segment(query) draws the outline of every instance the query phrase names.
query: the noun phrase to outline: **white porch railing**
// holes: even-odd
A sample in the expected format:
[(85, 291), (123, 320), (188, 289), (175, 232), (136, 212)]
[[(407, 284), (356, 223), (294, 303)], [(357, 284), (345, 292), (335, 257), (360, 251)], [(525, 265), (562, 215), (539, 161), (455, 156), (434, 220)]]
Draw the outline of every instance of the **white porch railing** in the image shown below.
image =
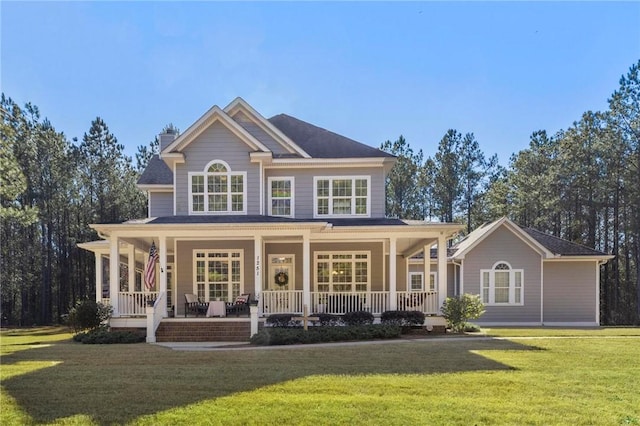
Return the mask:
[[(118, 314), (121, 316), (145, 316), (146, 314), (147, 300), (155, 301), (159, 296), (159, 292), (118, 292)], [(165, 304), (166, 302), (166, 294), (165, 296)]]
[[(338, 292), (334, 293), (326, 292), (311, 292), (310, 313), (318, 313), (343, 314), (347, 312), (364, 310), (378, 315), (390, 309), (390, 293), (386, 291), (372, 291), (368, 292)], [(299, 290), (286, 291), (276, 290), (270, 290), (261, 292), (260, 300), (261, 312), (265, 314), (286, 313), (303, 313), (303, 293)], [(420, 311), (426, 314), (438, 314), (438, 297), (437, 292), (397, 292), (396, 297), (397, 310)]]
[(438, 292), (399, 292), (396, 294), (397, 310), (420, 311), (426, 314), (438, 314)]
[(358, 311), (367, 311), (377, 315), (389, 309), (389, 293), (384, 291), (372, 291), (370, 292), (360, 292), (350, 293), (344, 292), (340, 293), (318, 292), (312, 293), (312, 310), (316, 313), (343, 314), (347, 312)]
[(278, 290), (270, 290), (264, 291), (260, 294), (261, 311), (266, 314), (287, 313), (302, 313), (303, 309), (303, 305), (302, 301), (303, 291), (299, 290), (282, 291)]

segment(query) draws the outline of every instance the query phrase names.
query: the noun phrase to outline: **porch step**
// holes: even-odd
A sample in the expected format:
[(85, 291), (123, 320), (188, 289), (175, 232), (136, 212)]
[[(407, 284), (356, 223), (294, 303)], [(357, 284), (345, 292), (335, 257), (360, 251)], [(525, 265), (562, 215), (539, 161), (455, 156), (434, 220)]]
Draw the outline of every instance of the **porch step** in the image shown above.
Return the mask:
[(250, 322), (200, 321), (178, 322), (169, 320), (161, 322), (156, 332), (156, 342), (214, 342), (218, 341), (233, 342), (248, 342), (250, 335)]

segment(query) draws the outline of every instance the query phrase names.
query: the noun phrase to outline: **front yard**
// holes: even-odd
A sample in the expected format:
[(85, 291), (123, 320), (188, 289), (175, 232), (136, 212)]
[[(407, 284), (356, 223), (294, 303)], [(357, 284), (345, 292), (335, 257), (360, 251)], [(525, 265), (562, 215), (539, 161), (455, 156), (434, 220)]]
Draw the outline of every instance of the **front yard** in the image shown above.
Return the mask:
[(535, 329), (491, 329), (489, 335), (510, 337), (496, 339), (458, 338), (432, 338), (380, 344), (326, 347), (274, 348), (234, 351), (183, 352), (146, 344), (120, 345), (83, 345), (72, 342), (63, 329), (4, 330), (1, 334), (1, 401), (0, 424), (226, 424), (379, 424), (390, 425), (423, 424), (635, 424), (640, 425), (640, 328), (581, 330)]

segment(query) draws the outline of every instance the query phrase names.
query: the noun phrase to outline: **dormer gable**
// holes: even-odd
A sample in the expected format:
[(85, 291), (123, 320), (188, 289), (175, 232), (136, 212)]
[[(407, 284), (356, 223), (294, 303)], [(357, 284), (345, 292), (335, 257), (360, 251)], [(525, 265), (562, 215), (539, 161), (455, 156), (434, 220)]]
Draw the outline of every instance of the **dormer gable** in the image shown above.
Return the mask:
[(270, 153), (269, 149), (230, 117), (226, 112), (216, 105), (210, 109), (169, 145), (162, 150), (159, 156), (169, 164), (184, 161), (183, 150), (208, 128), (218, 121), (222, 124), (255, 152), (259, 152)]

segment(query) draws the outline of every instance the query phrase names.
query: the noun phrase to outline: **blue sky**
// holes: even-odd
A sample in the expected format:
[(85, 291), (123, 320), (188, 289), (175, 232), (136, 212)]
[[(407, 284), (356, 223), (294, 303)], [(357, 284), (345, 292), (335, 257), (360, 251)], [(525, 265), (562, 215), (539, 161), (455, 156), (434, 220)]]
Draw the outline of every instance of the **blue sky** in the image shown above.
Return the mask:
[(530, 134), (542, 128), (552, 133), (570, 126), (587, 110), (604, 110), (621, 77), (640, 57), (640, 2), (452, 2), (352, 2), (256, 2), (1, 2), (1, 90), (21, 105), (28, 101), (38, 106), (60, 132), (81, 139), (96, 116), (101, 116), (131, 156), (138, 145), (148, 143), (170, 121), (183, 131), (214, 104), (223, 107), (239, 95), (266, 117), (283, 112), (373, 146), (404, 135), (412, 147), (433, 156), (439, 141), (449, 127), (464, 133), (473, 132), (487, 156), (496, 153), (505, 166), (511, 154), (527, 147)]

